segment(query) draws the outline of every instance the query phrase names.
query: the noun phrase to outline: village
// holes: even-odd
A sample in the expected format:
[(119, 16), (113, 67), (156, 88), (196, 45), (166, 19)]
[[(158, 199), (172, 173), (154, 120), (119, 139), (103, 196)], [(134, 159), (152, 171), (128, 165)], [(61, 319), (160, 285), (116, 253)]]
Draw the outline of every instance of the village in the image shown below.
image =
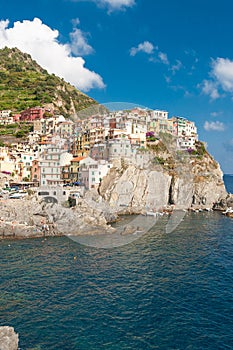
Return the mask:
[[(21, 185), (37, 187), (41, 189), (46, 188), (79, 186), (86, 190), (97, 187), (112, 166), (115, 159), (124, 158), (130, 160), (134, 159), (140, 150), (147, 149), (148, 144), (160, 142), (160, 135), (164, 133), (174, 136), (179, 150), (194, 150), (198, 139), (197, 129), (194, 122), (182, 117), (174, 117), (168, 118), (168, 112), (160, 110), (150, 110), (136, 107), (130, 110), (125, 110), (110, 112), (105, 109), (102, 113), (92, 114), (83, 119), (75, 118), (66, 119), (63, 115), (57, 115), (53, 110), (40, 107), (26, 109), (17, 115), (8, 110), (0, 110), (0, 124), (5, 126), (17, 123), (25, 123), (31, 125), (31, 131), (25, 140), (20, 139), (10, 144), (5, 143), (0, 149), (0, 168), (1, 178), (5, 180), (3, 187), (9, 188), (14, 186), (15, 190)], [(16, 195), (11, 198), (21, 197)]]

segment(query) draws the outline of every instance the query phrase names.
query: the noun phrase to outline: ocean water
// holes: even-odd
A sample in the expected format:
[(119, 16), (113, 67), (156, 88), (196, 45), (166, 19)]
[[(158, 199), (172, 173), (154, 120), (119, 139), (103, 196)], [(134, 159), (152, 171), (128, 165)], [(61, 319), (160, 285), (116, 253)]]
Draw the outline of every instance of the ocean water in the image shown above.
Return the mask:
[(226, 174), (228, 175), (224, 175), (224, 177), (223, 177), (226, 188), (228, 192), (233, 194), (233, 173), (232, 175), (230, 174)]
[(20, 350), (98, 350), (185, 349), (233, 349), (233, 220), (215, 212), (187, 213), (178, 227), (170, 233), (166, 233), (166, 223), (169, 217), (161, 217), (150, 231), (130, 244), (110, 249), (98, 249), (81, 245), (66, 237), (0, 242), (0, 325), (12, 325), (20, 335)]

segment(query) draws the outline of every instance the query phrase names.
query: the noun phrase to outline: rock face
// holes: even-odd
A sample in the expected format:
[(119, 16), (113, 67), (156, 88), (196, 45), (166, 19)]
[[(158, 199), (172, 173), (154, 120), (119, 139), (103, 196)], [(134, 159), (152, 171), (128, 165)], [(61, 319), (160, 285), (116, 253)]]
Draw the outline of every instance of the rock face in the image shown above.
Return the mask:
[(13, 327), (5, 326), (0, 326), (0, 350), (17, 350), (18, 348), (18, 334), (15, 333)]
[(215, 210), (224, 211), (228, 209), (229, 208), (233, 209), (233, 196), (232, 194), (228, 194), (227, 196), (223, 198), (218, 202), (217, 201), (214, 205), (214, 208)]
[(0, 219), (0, 238), (23, 238), (49, 236), (64, 235), (68, 235), (91, 234), (105, 231), (112, 232), (112, 229), (108, 222), (116, 220), (117, 215), (113, 211), (108, 204), (104, 202), (97, 192), (93, 191), (87, 193), (86, 198), (78, 200), (76, 207), (72, 208), (55, 203), (46, 203), (40, 200), (35, 196), (26, 199), (4, 200), (0, 201), (1, 216)]
[(148, 213), (158, 211), (166, 211), (174, 209), (186, 209), (215, 208), (219, 205), (223, 210), (233, 202), (232, 198), (228, 198), (223, 181), (223, 175), (219, 166), (207, 152), (200, 156), (190, 156), (184, 153), (177, 155), (168, 150), (160, 149), (160, 153), (149, 152), (145, 154), (139, 154), (133, 159), (119, 159), (115, 161), (114, 165), (103, 179), (97, 193), (95, 190), (88, 191), (83, 198), (77, 200), (77, 205), (72, 208), (56, 203), (45, 203), (34, 196), (22, 199), (0, 200), (0, 238), (11, 238), (34, 237), (61, 235), (73, 235), (96, 234), (106, 232), (113, 232), (114, 230), (108, 223), (116, 220), (118, 214), (131, 214)]
[(219, 166), (207, 152), (203, 156), (201, 159), (187, 155), (180, 158), (169, 156), (167, 151), (164, 163), (158, 163), (158, 157), (152, 155), (147, 164), (143, 167), (132, 160), (116, 161), (108, 174), (103, 180), (99, 189), (101, 195), (111, 206), (115, 206), (118, 212), (132, 212), (136, 213), (145, 210), (160, 210), (167, 206), (173, 205), (178, 209), (203, 208), (212, 208), (214, 204), (218, 202), (227, 195), (223, 179), (223, 175)]

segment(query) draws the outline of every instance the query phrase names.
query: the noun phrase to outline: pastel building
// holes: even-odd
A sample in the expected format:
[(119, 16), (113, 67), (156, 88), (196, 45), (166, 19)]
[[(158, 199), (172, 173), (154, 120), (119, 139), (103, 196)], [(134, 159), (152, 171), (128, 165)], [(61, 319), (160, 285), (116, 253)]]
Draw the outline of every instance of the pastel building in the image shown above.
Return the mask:
[(20, 113), (20, 121), (33, 121), (37, 119), (42, 119), (45, 111), (45, 109), (41, 107), (32, 107), (34, 108), (29, 108), (25, 110)]
[(64, 151), (62, 147), (55, 143), (54, 144), (50, 144), (46, 146), (46, 147), (42, 153), (39, 160), (40, 174), (40, 184), (43, 186), (59, 185), (63, 183), (62, 176), (61, 155)]
[(89, 189), (94, 188), (99, 185), (103, 178), (108, 172), (112, 166), (113, 165), (107, 162), (109, 161), (103, 160), (96, 161), (90, 157), (88, 157), (80, 161), (80, 167), (79, 171), (78, 178), (82, 185), (84, 185), (86, 189), (91, 190)]

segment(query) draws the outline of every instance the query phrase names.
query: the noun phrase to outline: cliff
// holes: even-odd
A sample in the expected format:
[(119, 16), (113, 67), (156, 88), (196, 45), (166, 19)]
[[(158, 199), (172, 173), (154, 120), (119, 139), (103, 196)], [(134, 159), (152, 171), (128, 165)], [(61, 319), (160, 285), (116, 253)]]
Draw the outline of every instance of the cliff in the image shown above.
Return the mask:
[(116, 160), (113, 167), (108, 174), (103, 180), (99, 189), (100, 195), (120, 212), (124, 212), (139, 213), (143, 211), (158, 211), (170, 206), (176, 209), (205, 208), (213, 208), (214, 204), (225, 198), (227, 194), (223, 180), (223, 175), (219, 165), (203, 147), (201, 143), (199, 146), (203, 151), (196, 151), (191, 154), (186, 151), (178, 151), (171, 145), (161, 141), (157, 144), (150, 147), (149, 151), (143, 151), (133, 158)]
[(104, 232), (111, 233), (115, 231), (107, 224), (116, 221), (119, 214), (142, 214), (154, 212), (169, 211), (176, 209), (217, 209), (222, 207), (228, 197), (223, 181), (223, 175), (219, 165), (204, 148), (202, 144), (197, 145), (197, 150), (193, 153), (185, 151), (180, 152), (173, 147), (172, 143), (166, 144), (161, 141), (155, 145), (152, 145), (149, 150), (142, 150), (130, 158), (117, 159), (107, 175), (103, 179), (98, 189), (98, 193), (93, 190), (86, 193), (84, 198), (78, 200), (76, 207), (72, 208), (67, 207), (67, 203), (59, 204), (49, 204), (42, 201), (35, 194), (19, 200), (2, 199), (0, 203), (1, 214), (0, 223), (0, 238), (11, 238), (34, 237), (62, 235), (100, 234)]

